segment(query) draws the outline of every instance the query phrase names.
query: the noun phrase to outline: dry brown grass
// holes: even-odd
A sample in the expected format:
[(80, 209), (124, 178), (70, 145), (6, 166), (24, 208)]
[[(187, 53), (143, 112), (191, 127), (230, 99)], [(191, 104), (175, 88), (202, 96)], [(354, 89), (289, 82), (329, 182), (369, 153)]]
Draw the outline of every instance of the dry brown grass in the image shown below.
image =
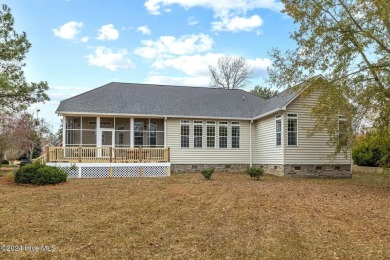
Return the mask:
[(218, 174), (213, 175), (212, 181), (205, 181), (200, 174), (180, 174), (165, 178), (88, 179), (71, 179), (66, 184), (38, 187), (13, 185), (0, 178), (0, 217), (0, 245), (56, 245), (56, 252), (0, 252), (0, 259), (43, 258), (76, 259), (80, 258), (93, 259), (301, 259), (390, 259), (390, 180), (382, 176), (358, 174), (351, 179), (299, 179), (264, 176), (261, 181), (252, 180), (245, 174)]

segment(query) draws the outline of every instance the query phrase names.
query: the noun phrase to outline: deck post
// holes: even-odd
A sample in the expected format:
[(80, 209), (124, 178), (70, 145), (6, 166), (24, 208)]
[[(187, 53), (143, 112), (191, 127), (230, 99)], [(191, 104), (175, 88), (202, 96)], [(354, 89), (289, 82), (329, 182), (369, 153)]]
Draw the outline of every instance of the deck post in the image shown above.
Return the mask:
[(139, 147), (139, 162), (142, 162), (143, 160), (142, 151), (142, 147)]
[(45, 149), (46, 158), (44, 159), (46, 159), (45, 162), (50, 162), (50, 152), (49, 148), (51, 147), (47, 146)]
[(167, 157), (168, 162), (170, 162), (170, 147), (168, 147), (168, 157), (167, 155), (168, 159)]
[(113, 155), (113, 149), (111, 146), (109, 149), (109, 159), (110, 163), (112, 163)]
[(81, 164), (82, 156), (82, 148), (80, 145), (78, 148), (78, 160)]

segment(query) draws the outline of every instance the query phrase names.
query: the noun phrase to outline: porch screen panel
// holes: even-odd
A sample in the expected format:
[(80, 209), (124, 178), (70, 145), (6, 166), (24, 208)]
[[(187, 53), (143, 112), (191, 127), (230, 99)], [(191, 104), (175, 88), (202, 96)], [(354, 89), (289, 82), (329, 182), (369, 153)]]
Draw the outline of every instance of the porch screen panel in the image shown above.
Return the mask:
[(68, 117), (66, 118), (65, 129), (65, 145), (68, 146), (80, 146), (81, 144), (81, 117)]
[(84, 129), (82, 131), (82, 142), (83, 146), (96, 146), (96, 130), (92, 130)]
[(157, 143), (157, 123), (155, 122), (150, 122), (149, 121), (147, 130), (148, 134), (148, 146), (151, 147), (156, 147)]
[(100, 128), (114, 128), (114, 118), (109, 118), (101, 117), (100, 120)]
[(135, 122), (134, 125), (134, 146), (139, 147), (139, 146), (143, 146), (144, 142), (144, 122)]

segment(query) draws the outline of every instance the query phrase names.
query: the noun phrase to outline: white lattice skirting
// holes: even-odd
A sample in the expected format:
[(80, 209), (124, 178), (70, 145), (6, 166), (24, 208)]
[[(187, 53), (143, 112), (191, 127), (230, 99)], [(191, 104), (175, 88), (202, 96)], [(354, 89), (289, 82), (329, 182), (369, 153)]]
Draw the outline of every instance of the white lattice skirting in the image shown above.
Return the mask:
[(120, 177), (163, 177), (170, 176), (170, 163), (117, 163), (113, 164), (107, 163), (45, 163), (48, 165), (57, 167), (67, 172), (69, 178), (97, 178)]

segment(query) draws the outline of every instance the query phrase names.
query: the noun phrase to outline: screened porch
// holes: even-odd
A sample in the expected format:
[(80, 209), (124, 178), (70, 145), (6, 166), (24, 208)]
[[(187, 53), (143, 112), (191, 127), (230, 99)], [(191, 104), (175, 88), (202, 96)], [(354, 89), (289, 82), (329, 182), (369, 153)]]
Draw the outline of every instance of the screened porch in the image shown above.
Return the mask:
[(63, 147), (101, 147), (124, 148), (165, 148), (165, 120), (162, 118), (136, 118), (114, 117), (95, 117), (73, 116), (64, 116), (63, 141)]

